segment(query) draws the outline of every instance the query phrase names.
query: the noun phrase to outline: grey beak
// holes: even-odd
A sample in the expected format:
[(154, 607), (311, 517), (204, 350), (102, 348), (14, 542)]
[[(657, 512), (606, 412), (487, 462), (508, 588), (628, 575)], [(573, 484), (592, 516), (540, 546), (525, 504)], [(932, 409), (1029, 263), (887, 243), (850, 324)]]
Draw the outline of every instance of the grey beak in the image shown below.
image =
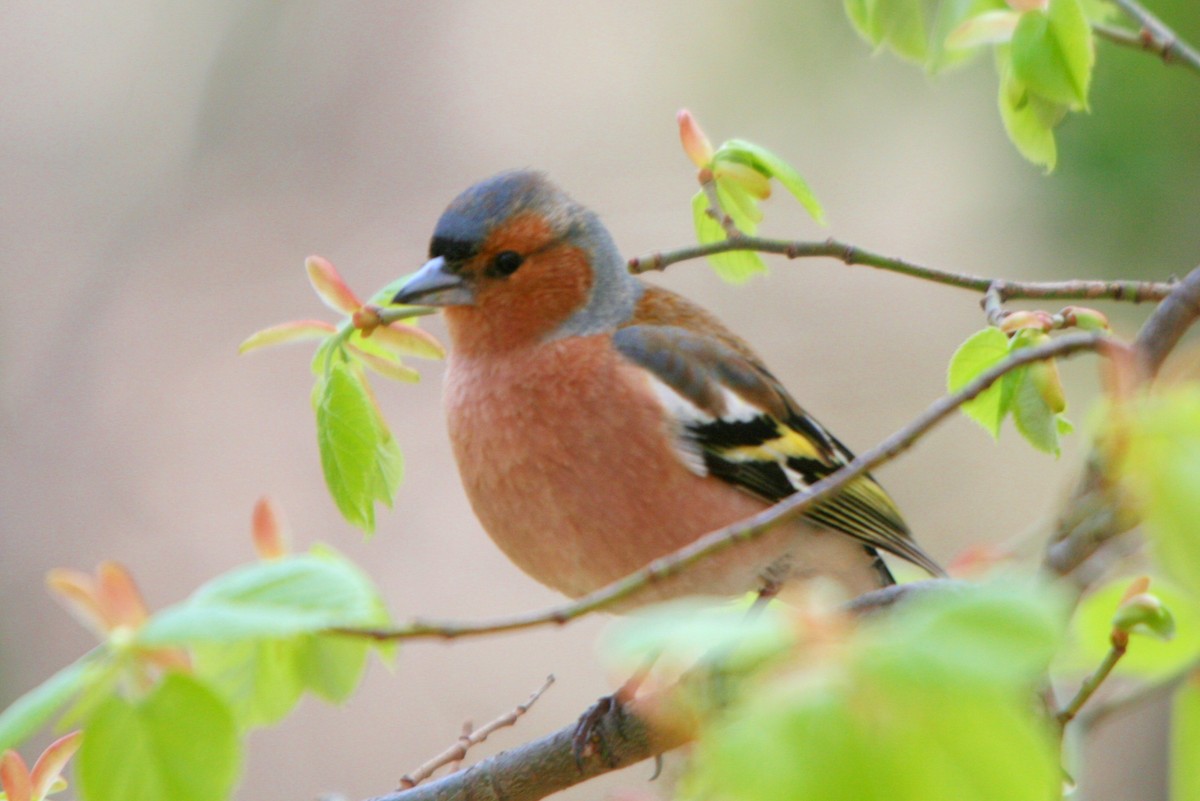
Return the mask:
[(394, 297), (391, 302), (398, 304), (437, 306), (453, 306), (474, 305), (475, 293), (467, 278), (449, 270), (444, 257), (439, 256), (429, 260), (420, 270), (411, 277)]

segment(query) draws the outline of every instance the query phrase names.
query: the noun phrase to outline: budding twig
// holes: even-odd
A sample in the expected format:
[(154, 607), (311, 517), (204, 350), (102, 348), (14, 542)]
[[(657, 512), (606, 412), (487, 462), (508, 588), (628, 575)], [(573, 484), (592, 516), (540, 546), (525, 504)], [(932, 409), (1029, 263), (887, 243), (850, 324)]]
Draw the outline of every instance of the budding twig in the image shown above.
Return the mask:
[(461, 762), (465, 757), (470, 748), (485, 741), (489, 735), (498, 729), (514, 725), (555, 681), (554, 676), (550, 675), (541, 686), (522, 704), (478, 729), (471, 730), (469, 726), (465, 727), (464, 732), (454, 744), (401, 778), (399, 784), (399, 790), (406, 790), (414, 787), (429, 777), (441, 767)]

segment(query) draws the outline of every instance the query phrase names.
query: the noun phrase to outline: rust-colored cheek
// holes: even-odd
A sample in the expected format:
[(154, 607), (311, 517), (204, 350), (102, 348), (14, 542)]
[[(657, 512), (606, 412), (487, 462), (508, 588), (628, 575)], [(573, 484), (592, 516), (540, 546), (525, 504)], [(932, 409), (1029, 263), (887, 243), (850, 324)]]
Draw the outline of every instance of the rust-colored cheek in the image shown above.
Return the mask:
[(474, 306), (449, 308), (445, 312), (455, 349), (465, 355), (508, 350), (541, 341), (586, 304), (593, 281), (592, 269), (586, 252), (576, 247), (560, 245), (535, 253), (509, 278), (482, 279)]

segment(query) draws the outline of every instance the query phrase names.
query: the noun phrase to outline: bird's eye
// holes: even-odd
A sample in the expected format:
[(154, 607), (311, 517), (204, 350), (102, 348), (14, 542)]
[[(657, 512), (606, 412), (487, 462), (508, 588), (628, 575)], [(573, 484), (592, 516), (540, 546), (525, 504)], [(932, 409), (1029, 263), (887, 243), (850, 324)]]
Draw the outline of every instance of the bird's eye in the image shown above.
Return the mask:
[(511, 250), (506, 250), (497, 254), (493, 259), (489, 272), (495, 276), (506, 277), (512, 274), (520, 267), (523, 262), (523, 255)]

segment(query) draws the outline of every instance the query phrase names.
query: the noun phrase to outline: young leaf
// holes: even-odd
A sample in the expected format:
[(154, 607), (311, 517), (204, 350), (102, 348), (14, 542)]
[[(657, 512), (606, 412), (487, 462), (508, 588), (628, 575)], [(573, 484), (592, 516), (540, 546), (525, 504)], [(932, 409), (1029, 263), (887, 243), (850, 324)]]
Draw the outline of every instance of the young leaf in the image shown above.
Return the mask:
[(925, 62), (928, 46), (924, 5), (922, 0), (846, 0), (845, 7), (850, 20), (861, 35), (876, 48), (889, 47), (898, 55), (920, 63)]
[(998, 46), (996, 50), (997, 68), (1000, 75), (998, 104), (1005, 129), (1010, 139), (1024, 158), (1033, 163), (1044, 167), (1048, 173), (1056, 166), (1057, 149), (1053, 130), (1065, 113), (1066, 107), (1030, 93), (1024, 83), (1013, 75), (1009, 46)]
[[(1174, 614), (1176, 635), (1167, 640), (1140, 634), (1137, 628), (1126, 653), (1113, 670), (1116, 675), (1139, 678), (1154, 683), (1168, 680), (1200, 658), (1200, 609), (1192, 598), (1173, 584), (1159, 577), (1152, 580), (1153, 592)], [(1125, 578), (1116, 580), (1085, 596), (1073, 617), (1064, 650), (1056, 659), (1056, 671), (1081, 676), (1095, 669), (1109, 650), (1113, 615), (1120, 605), (1129, 581)]]
[[(722, 279), (731, 283), (743, 283), (755, 274), (766, 272), (766, 268), (758, 254), (752, 251), (730, 251), (709, 256), (708, 259), (713, 268)], [(700, 190), (692, 199), (693, 220), (695, 225), (698, 241), (704, 244), (726, 240), (726, 234), (721, 225), (707, 214), (708, 199), (704, 192)]]
[(824, 225), (825, 219), (823, 208), (805, 181), (793, 167), (774, 153), (754, 143), (734, 138), (724, 143), (713, 158), (717, 163), (725, 159), (747, 164), (766, 177), (775, 179), (797, 199), (815, 221)]
[(326, 484), (346, 520), (371, 533), (375, 526), (375, 502), (381, 502), (389, 506), (402, 477), (403, 463), (399, 448), (379, 413), (360, 372), (344, 362), (334, 359), (327, 379), (319, 381), (315, 389), (318, 441)]
[(1040, 380), (1038, 374), (1045, 366), (1040, 364), (1031, 364), (1013, 373), (1015, 377), (1015, 385), (1011, 407), (1014, 422), (1019, 432), (1038, 450), (1058, 456), (1061, 452), (1057, 414), (1048, 407), (1039, 386)]
[(1046, 11), (1035, 10), (1023, 13), (1010, 41), (1013, 75), (1024, 84), (1030, 93), (1051, 102), (1077, 109), (1086, 109), (1089, 84), (1094, 60), (1094, 47), (1090, 25), (1080, 5), (1080, 0), (1051, 0)]
[(1200, 681), (1194, 673), (1176, 692), (1172, 707), (1170, 757), (1171, 766), (1170, 795), (1172, 801), (1200, 801), (1200, 772), (1197, 768), (1197, 756), (1200, 752)]
[[(997, 328), (988, 327), (971, 336), (957, 349), (950, 362), (947, 375), (947, 387), (949, 392), (956, 392), (969, 383), (986, 370), (1002, 362), (1009, 354), (1009, 338)], [(998, 439), (1000, 427), (1009, 410), (1012, 393), (1012, 380), (1007, 377), (995, 383), (981, 394), (961, 407), (962, 411), (978, 423), (994, 437)]]
[(112, 694), (88, 719), (75, 773), (82, 796), (87, 801), (221, 801), (230, 795), (240, 770), (241, 749), (232, 715), (222, 700), (195, 678), (174, 672), (144, 698), (133, 700)]
[(386, 613), (382, 612), (378, 594), (365, 576), (342, 557), (326, 552), (285, 557), (268, 562), (257, 562), (240, 567), (205, 584), (183, 603), (156, 613), (137, 635), (137, 642), (142, 645), (190, 645), (199, 642), (229, 642), (251, 639), (278, 639), (293, 635), (319, 632), (332, 627), (386, 624)]

